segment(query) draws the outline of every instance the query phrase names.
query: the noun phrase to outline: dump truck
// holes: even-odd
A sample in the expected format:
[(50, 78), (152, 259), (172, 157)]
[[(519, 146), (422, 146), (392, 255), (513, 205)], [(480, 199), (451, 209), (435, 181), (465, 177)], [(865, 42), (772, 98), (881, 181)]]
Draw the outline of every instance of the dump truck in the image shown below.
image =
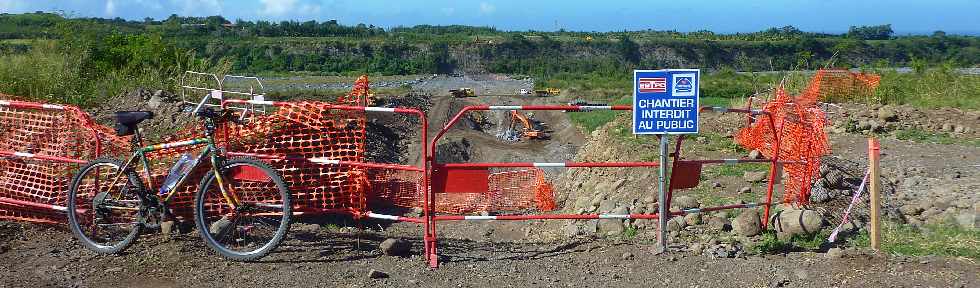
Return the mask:
[(457, 89), (453, 89), (449, 90), (449, 93), (455, 98), (457, 98), (476, 97), (474, 90), (471, 88), (461, 88)]
[(534, 94), (537, 96), (541, 97), (548, 96), (558, 96), (560, 93), (560, 89), (556, 88), (546, 88), (544, 89), (538, 89), (534, 90)]

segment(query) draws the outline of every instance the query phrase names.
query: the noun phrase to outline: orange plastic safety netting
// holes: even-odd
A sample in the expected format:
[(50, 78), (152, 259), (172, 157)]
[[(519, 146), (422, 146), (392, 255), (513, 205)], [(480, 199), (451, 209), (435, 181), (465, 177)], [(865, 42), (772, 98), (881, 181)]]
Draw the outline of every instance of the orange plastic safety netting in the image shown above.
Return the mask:
[[(824, 129), (828, 122), (825, 111), (821, 108), (820, 102), (838, 99), (851, 99), (870, 96), (880, 81), (880, 77), (876, 75), (849, 72), (845, 70), (820, 70), (812, 77), (808, 86), (797, 96), (791, 96), (781, 84), (776, 90), (774, 97), (761, 108), (770, 116), (759, 115), (752, 124), (740, 130), (736, 137), (737, 142), (747, 148), (759, 150), (764, 155), (771, 158), (778, 147), (779, 159), (794, 162), (783, 166), (790, 179), (785, 185), (784, 202), (799, 205), (808, 205), (811, 185), (820, 168), (820, 157), (831, 152), (827, 134)], [(770, 124), (768, 117), (772, 117), (775, 128), (775, 132)]]
[[(229, 151), (269, 156), (262, 159), (280, 173), (289, 187), (297, 211), (318, 211), (331, 210), (364, 211), (371, 205), (391, 205), (403, 207), (421, 207), (426, 189), (422, 172), (389, 168), (323, 164), (308, 160), (315, 159), (363, 163), (365, 159), (367, 116), (364, 111), (334, 110), (330, 105), (366, 106), (370, 104), (369, 80), (361, 76), (350, 93), (340, 97), (333, 103), (309, 101), (283, 103), (266, 114), (250, 114), (246, 125), (224, 124), (217, 131), (217, 144)], [(89, 116), (76, 107), (54, 105), (60, 109), (48, 109), (37, 102), (33, 107), (0, 106), (0, 132), (7, 141), (0, 143), (0, 219), (25, 220), (44, 222), (65, 222), (64, 216), (56, 211), (65, 207), (68, 185), (79, 164), (63, 160), (33, 160), (28, 158), (3, 156), (34, 154), (86, 161), (96, 158), (96, 140), (102, 156), (120, 158), (128, 156), (129, 138), (116, 136), (112, 129), (92, 122)], [(553, 192), (541, 169), (522, 169), (491, 174), (488, 180), (491, 188), (479, 195), (437, 195), (438, 212), (458, 213), (531, 209), (550, 210), (554, 208)], [(159, 185), (178, 156), (184, 153), (194, 154), (201, 146), (162, 150), (149, 153), (151, 177), (148, 182)], [(170, 206), (178, 216), (190, 217), (194, 195), (198, 189), (198, 181), (207, 170), (199, 167), (171, 199)], [(198, 123), (194, 123), (166, 140), (179, 141), (203, 136)], [(256, 188), (245, 185), (239, 189)], [(0, 100), (10, 98), (0, 94)]]
[(75, 106), (65, 105), (51, 105), (17, 100), (14, 96), (0, 94), (0, 140), (0, 184), (0, 219), (40, 222), (64, 222), (64, 215), (55, 212), (67, 206), (67, 191), (74, 171), (79, 167), (79, 163), (106, 155), (113, 155), (126, 149), (126, 143), (112, 135), (108, 128), (95, 124), (88, 115)]
[[(265, 114), (249, 114), (245, 124), (226, 123), (216, 130), (216, 144), (233, 152), (252, 154), (275, 169), (283, 178), (290, 190), (295, 210), (307, 212), (334, 210), (362, 211), (366, 209), (368, 190), (372, 188), (369, 169), (350, 166), (330, 165), (309, 161), (313, 159), (359, 162), (364, 161), (366, 134), (366, 116), (364, 111), (350, 111), (331, 109), (331, 105), (343, 105), (356, 106), (365, 104), (369, 95), (368, 78), (363, 76), (357, 80), (351, 93), (338, 98), (336, 103), (312, 101), (285, 102)], [(153, 173), (158, 182), (165, 177), (170, 164), (182, 153), (192, 153), (201, 147), (188, 147), (180, 149), (165, 150), (151, 154), (159, 165), (154, 165)], [(188, 183), (176, 193), (171, 206), (177, 215), (190, 216), (194, 194), (199, 189), (197, 183)], [(195, 127), (188, 127), (184, 133), (172, 137), (167, 141), (180, 141), (203, 136), (203, 132)], [(207, 171), (201, 170), (191, 175), (192, 179), (198, 179)], [(239, 187), (235, 189), (247, 189), (250, 187)]]
[(554, 210), (556, 206), (554, 198), (552, 185), (546, 180), (544, 171), (537, 168), (527, 169), (493, 169), (498, 171), (488, 174), (486, 191), (461, 193), (455, 192), (439, 193), (435, 194), (435, 209), (437, 213), (460, 214), (488, 212), (498, 212), (532, 210), (545, 211)]

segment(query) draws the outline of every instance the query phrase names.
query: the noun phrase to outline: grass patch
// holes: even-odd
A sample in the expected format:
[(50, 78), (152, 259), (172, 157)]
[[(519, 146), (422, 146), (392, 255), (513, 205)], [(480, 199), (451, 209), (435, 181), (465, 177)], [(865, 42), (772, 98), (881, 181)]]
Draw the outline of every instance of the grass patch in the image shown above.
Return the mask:
[(780, 253), (785, 252), (789, 250), (790, 246), (786, 241), (779, 240), (774, 231), (768, 230), (770, 231), (764, 231), (762, 235), (762, 240), (752, 246), (750, 250), (757, 254), (767, 254)]
[[(613, 121), (618, 115), (624, 114), (624, 111), (596, 110), (597, 111), (585, 112), (571, 112), (567, 113), (571, 121), (585, 132), (590, 133), (609, 122)], [(631, 97), (623, 97), (611, 102), (610, 105), (630, 105), (632, 101)]]
[(765, 163), (741, 163), (733, 165), (725, 164), (705, 166), (702, 176), (711, 178), (721, 176), (733, 176), (742, 177), (745, 172), (769, 171), (769, 164)]
[(623, 234), (623, 238), (627, 239), (631, 239), (637, 236), (638, 234), (638, 229), (635, 227), (631, 225), (627, 225), (624, 230), (622, 236)]
[(719, 133), (707, 132), (700, 132), (697, 137), (703, 137), (704, 139), (700, 141), (697, 141), (699, 145), (698, 148), (707, 151), (713, 151), (734, 154), (744, 154), (748, 152), (745, 148), (735, 142), (733, 138), (727, 137)]
[(776, 232), (771, 230), (764, 231), (762, 235), (762, 240), (751, 247), (751, 251), (760, 254), (766, 254), (781, 253), (797, 251), (816, 251), (824, 249), (827, 243), (826, 240), (830, 234), (830, 230), (824, 229), (823, 231), (815, 233), (793, 235), (789, 240), (782, 240), (778, 239)]
[(941, 132), (936, 133), (912, 128), (914, 129), (908, 129), (900, 130), (895, 133), (895, 137), (900, 140), (907, 140), (917, 142), (939, 144), (963, 144), (978, 147), (980, 147), (980, 139), (965, 139), (953, 137), (948, 133)]
[[(881, 248), (884, 252), (895, 255), (918, 256), (935, 256), (964, 257), (980, 261), (980, 230), (974, 229), (965, 229), (948, 221), (940, 224), (927, 224), (921, 227), (917, 227), (912, 225), (887, 222), (883, 223)], [(865, 230), (849, 242), (857, 247), (870, 247), (870, 237)]]
[(980, 109), (980, 93), (980, 75), (966, 75), (955, 72), (950, 65), (942, 65), (936, 68), (928, 69), (914, 73), (900, 73), (893, 71), (879, 72), (882, 77), (880, 85), (875, 94), (875, 101), (886, 104), (908, 104), (919, 107), (951, 107), (973, 109)]

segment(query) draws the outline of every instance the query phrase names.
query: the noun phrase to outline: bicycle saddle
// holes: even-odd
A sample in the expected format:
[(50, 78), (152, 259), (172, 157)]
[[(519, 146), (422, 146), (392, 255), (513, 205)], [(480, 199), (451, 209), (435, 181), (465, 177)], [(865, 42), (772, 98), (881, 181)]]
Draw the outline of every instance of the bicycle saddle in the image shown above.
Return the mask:
[(115, 128), (117, 136), (124, 136), (133, 134), (138, 124), (144, 120), (148, 119), (152, 119), (154, 115), (153, 112), (147, 111), (120, 111), (115, 113), (116, 123)]

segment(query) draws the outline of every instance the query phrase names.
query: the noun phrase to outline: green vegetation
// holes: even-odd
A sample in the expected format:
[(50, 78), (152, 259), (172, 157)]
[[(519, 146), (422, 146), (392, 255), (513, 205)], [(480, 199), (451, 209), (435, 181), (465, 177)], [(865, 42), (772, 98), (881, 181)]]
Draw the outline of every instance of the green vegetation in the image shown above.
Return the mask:
[[(950, 223), (927, 224), (921, 227), (887, 222), (883, 223), (881, 248), (884, 252), (897, 255), (918, 256), (932, 255), (938, 256), (965, 257), (980, 261), (980, 230), (974, 229), (965, 229), (954, 224)], [(870, 236), (865, 231), (849, 242), (857, 247), (870, 247)]]
[(742, 163), (735, 165), (712, 165), (707, 167), (703, 173), (704, 177), (713, 178), (720, 176), (733, 176), (742, 177), (745, 172), (769, 171), (769, 163)]
[[(900, 74), (893, 71), (883, 71), (877, 72), (882, 76), (881, 84), (875, 94), (876, 102), (894, 104), (908, 104), (920, 107), (954, 107), (972, 109), (980, 109), (980, 84), (980, 75), (963, 75), (953, 71), (953, 66), (947, 63), (931, 69), (922, 63), (923, 67), (912, 67), (919, 71), (912, 73)], [(980, 48), (975, 52), (980, 53)]]
[(637, 236), (638, 234), (638, 229), (635, 227), (631, 225), (627, 225), (624, 230), (622, 236), (626, 239), (631, 239)]
[(754, 252), (760, 254), (765, 254), (782, 253), (796, 251), (818, 251), (826, 248), (827, 243), (826, 240), (831, 233), (825, 229), (821, 232), (804, 234), (793, 235), (788, 241), (778, 239), (775, 231), (769, 230), (763, 232), (762, 236), (762, 240), (757, 243), (750, 248)]
[[(383, 29), (366, 24), (344, 25), (335, 21), (231, 22), (219, 16), (183, 17), (174, 15), (162, 20), (127, 21), (123, 19), (81, 18), (68, 19), (50, 13), (0, 14), (0, 92), (84, 105), (135, 85), (172, 90), (178, 73), (185, 69), (225, 71), (238, 74), (269, 75), (402, 75), (471, 71), (533, 76), (538, 87), (558, 87), (570, 95), (590, 101), (615, 102), (630, 93), (629, 71), (636, 68), (699, 67), (705, 70), (702, 89), (706, 105), (726, 105), (768, 90), (785, 79), (790, 91), (797, 91), (807, 82), (805, 73), (735, 73), (741, 71), (806, 70), (831, 65), (835, 67), (879, 67), (912, 66), (918, 73), (883, 72), (882, 87), (870, 102), (979, 108), (980, 77), (952, 73), (952, 67), (973, 67), (980, 64), (980, 37), (948, 35), (939, 31), (930, 36), (893, 36), (889, 25), (854, 27), (846, 34), (809, 33), (788, 25), (752, 33), (718, 34), (708, 31), (684, 33), (673, 31), (578, 32), (502, 31), (486, 27), (424, 25)], [(589, 131), (612, 118), (594, 112), (598, 120), (578, 119)]]
[[(616, 111), (598, 110), (600, 111), (580, 112), (572, 112), (568, 113), (569, 119), (578, 126), (588, 133), (592, 132), (598, 128), (613, 120), (620, 115), (625, 113), (622, 111)], [(629, 105), (633, 100), (629, 97), (624, 97), (607, 104), (614, 105)]]
[(116, 32), (104, 27), (73, 22), (58, 22), (47, 33), (59, 36), (56, 41), (33, 41), (30, 50), (24, 53), (13, 53), (0, 55), (0, 92), (26, 97), (36, 100), (89, 106), (116, 94), (137, 87), (175, 91), (179, 76), (186, 70), (207, 70), (208, 63), (197, 59), (191, 51), (183, 49), (155, 34), (125, 34)]
[(938, 133), (929, 132), (913, 128), (900, 130), (895, 133), (895, 137), (900, 140), (909, 140), (917, 142), (940, 144), (965, 144), (980, 147), (980, 139), (958, 138), (953, 137), (947, 133), (942, 132)]
[(761, 254), (768, 254), (779, 253), (783, 252), (788, 251), (790, 247), (788, 243), (785, 242), (778, 239), (775, 232), (771, 230), (763, 231), (762, 240), (760, 241), (750, 248), (754, 253)]

